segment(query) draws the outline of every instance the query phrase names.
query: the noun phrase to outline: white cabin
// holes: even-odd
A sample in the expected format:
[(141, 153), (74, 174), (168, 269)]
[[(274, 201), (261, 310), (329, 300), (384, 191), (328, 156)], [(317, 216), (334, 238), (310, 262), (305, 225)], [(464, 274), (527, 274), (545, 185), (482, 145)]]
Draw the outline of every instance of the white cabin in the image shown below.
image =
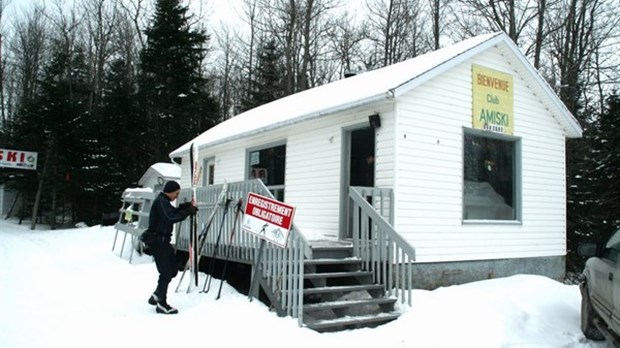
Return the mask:
[(141, 187), (146, 188), (150, 188), (154, 191), (158, 191), (163, 189), (165, 182), (173, 180), (175, 181), (179, 181), (181, 177), (181, 168), (179, 165), (171, 163), (160, 163), (162, 162), (151, 165), (139, 180), (138, 183)]
[[(582, 136), (581, 126), (506, 33), (494, 33), (475, 37), (415, 58), (288, 96), (240, 114), (212, 128), (172, 152), (169, 157), (182, 163), (181, 187), (190, 187), (189, 150), (192, 143), (199, 148), (199, 160), (204, 164), (202, 186), (262, 178), (275, 197), (296, 207), (295, 224), (309, 242), (348, 240), (350, 220), (346, 197), (350, 186), (390, 188), (393, 194), (390, 222), (398, 233), (415, 248), (421, 287), (425, 288), (520, 273), (535, 273), (557, 278), (563, 277), (566, 251), (566, 139)], [(375, 161), (368, 166), (367, 158)]]

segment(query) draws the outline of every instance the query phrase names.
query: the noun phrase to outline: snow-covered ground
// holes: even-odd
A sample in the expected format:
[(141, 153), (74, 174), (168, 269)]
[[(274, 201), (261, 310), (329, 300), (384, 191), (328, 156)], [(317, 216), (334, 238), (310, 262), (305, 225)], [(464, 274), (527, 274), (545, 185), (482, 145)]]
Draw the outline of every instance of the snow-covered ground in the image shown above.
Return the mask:
[[(228, 347), (353, 347), (357, 348), (428, 347), (607, 347), (611, 345), (586, 340), (579, 328), (580, 294), (577, 286), (563, 284), (541, 276), (522, 275), (442, 288), (433, 291), (415, 290), (413, 306), (403, 308), (404, 314), (397, 320), (374, 329), (364, 329), (322, 334), (298, 326), (295, 319), (279, 317), (258, 301), (250, 301), (225, 283), (221, 299), (216, 300), (217, 290), (206, 293), (173, 293), (179, 277), (172, 281), (168, 301), (181, 312), (177, 315), (160, 315), (146, 301), (156, 285), (157, 271), (149, 256), (135, 257), (130, 265), (127, 260), (128, 252), (119, 257), (120, 243), (111, 251), (115, 230), (111, 227), (87, 227), (53, 231), (41, 227), (31, 232), (28, 224), (18, 225), (13, 221), (0, 220), (0, 348), (61, 347), (186, 347), (191, 345), (213, 347), (223, 343)], [(219, 287), (219, 279), (213, 283)]]

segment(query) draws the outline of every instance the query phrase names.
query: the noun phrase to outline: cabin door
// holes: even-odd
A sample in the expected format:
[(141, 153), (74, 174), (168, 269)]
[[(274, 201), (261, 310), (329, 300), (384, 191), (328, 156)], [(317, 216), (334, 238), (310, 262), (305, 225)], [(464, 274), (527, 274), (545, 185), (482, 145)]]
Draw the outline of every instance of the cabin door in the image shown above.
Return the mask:
[(374, 166), (375, 148), (375, 129), (366, 126), (349, 130), (345, 130), (343, 139), (344, 143), (343, 150), (343, 167), (342, 179), (343, 183), (341, 193), (341, 237), (349, 240), (352, 236), (352, 209), (349, 201), (348, 194), (350, 186), (357, 186), (374, 187), (375, 183), (375, 170)]

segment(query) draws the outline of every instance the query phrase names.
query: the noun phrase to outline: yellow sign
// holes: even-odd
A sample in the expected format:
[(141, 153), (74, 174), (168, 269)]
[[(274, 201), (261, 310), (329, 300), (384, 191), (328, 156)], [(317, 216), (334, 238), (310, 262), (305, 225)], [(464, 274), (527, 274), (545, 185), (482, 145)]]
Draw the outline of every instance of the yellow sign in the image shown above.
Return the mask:
[(473, 128), (512, 135), (513, 131), (514, 112), (513, 111), (513, 79), (512, 75), (488, 68), (477, 65), (472, 65), (473, 124)]

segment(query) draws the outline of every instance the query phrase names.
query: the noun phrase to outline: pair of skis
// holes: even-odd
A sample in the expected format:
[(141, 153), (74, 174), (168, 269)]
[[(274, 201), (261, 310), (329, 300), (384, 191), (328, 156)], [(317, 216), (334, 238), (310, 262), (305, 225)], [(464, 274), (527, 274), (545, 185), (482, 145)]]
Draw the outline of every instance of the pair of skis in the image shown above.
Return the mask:
[[(192, 286), (192, 282), (196, 287), (198, 283), (198, 268), (202, 252), (207, 239), (208, 233), (213, 222), (220, 207), (223, 207), (226, 211), (230, 200), (227, 198), (227, 185), (225, 182), (217, 198), (216, 205), (199, 235), (196, 238), (197, 242), (190, 246), (190, 249), (195, 249), (190, 252), (190, 259), (188, 259), (182, 273), (175, 291), (178, 292), (186, 272), (194, 265), (194, 267), (191, 271), (193, 277), (188, 284), (187, 293), (191, 292)], [(192, 254), (197, 256), (192, 260)], [(224, 222), (224, 217), (222, 220), (222, 225)], [(190, 238), (191, 236), (191, 230), (190, 232)]]
[[(198, 266), (199, 268), (198, 260), (199, 256), (197, 230), (197, 224), (196, 213), (190, 217), (190, 232), (189, 255), (190, 267), (195, 286), (198, 286)], [(192, 205), (196, 206), (196, 187), (200, 178), (201, 166), (198, 165), (198, 150), (192, 142), (190, 149), (190, 165), (191, 187), (191, 199)]]
[[(197, 287), (199, 278), (199, 264), (200, 250), (196, 214), (190, 216), (189, 235), (189, 256), (188, 261), (183, 271), (181, 278), (183, 278), (188, 268), (191, 270), (192, 278), (193, 278), (188, 287), (188, 292), (190, 291), (192, 282), (193, 281), (194, 286)], [(189, 158), (190, 156), (190, 168), (191, 190), (191, 204), (196, 207), (196, 187), (201, 176), (202, 168), (199, 164), (198, 159), (198, 148), (192, 143), (190, 147)], [(212, 215), (209, 220), (212, 220), (217, 209), (217, 205)], [(177, 292), (180, 285), (180, 281), (177, 287)], [(223, 191), (225, 191), (226, 186), (224, 186)]]

